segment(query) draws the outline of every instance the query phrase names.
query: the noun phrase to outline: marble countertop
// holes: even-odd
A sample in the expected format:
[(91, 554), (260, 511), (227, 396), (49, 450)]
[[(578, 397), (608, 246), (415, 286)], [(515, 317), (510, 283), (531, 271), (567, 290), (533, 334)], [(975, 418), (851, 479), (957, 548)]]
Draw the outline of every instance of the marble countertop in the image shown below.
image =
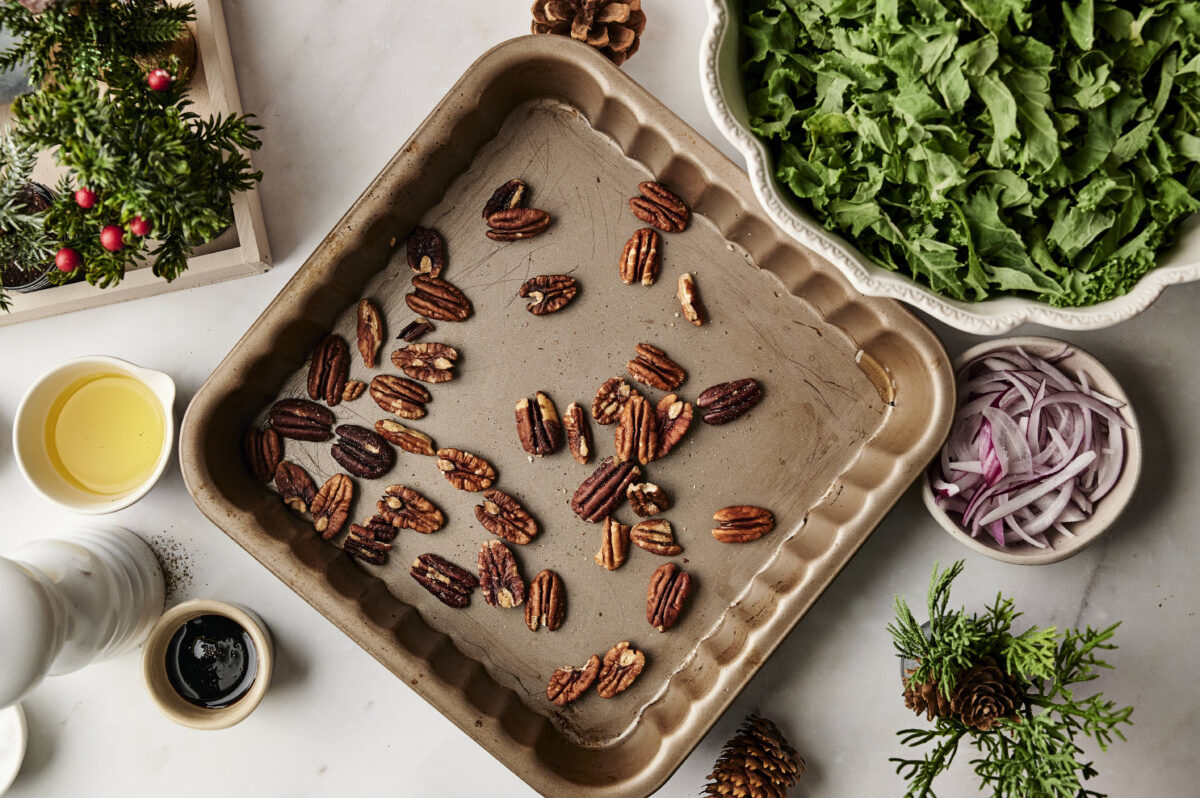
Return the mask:
[[(762, 711), (778, 721), (810, 765), (797, 796), (883, 796), (903, 793), (887, 757), (902, 753), (894, 732), (915, 722), (901, 701), (897, 666), (886, 629), (896, 592), (921, 605), (932, 564), (964, 558), (968, 566), (954, 599), (976, 608), (1000, 590), (1017, 598), (1030, 623), (1099, 626), (1123, 619), (1111, 660), (1118, 667), (1094, 684), (1117, 702), (1136, 705), (1128, 741), (1097, 755), (1094, 788), (1115, 796), (1194, 796), (1200, 735), (1200, 686), (1188, 666), (1200, 653), (1199, 535), (1200, 403), (1200, 284), (1173, 288), (1143, 315), (1114, 329), (1065, 336), (1102, 359), (1124, 384), (1138, 412), (1147, 456), (1140, 491), (1117, 528), (1089, 550), (1061, 564), (1032, 568), (1004, 565), (970, 552), (939, 529), (911, 490), (659, 794), (695, 796), (723, 742), (748, 711)], [(161, 716), (144, 690), (136, 653), (46, 682), (25, 701), (31, 737), (25, 765), (8, 795), (17, 798), (240, 794), (307, 796), (364, 794), (524, 796), (531, 790), (265, 570), (194, 509), (175, 464), (148, 498), (107, 520), (149, 537), (173, 560), (176, 599), (212, 597), (251, 606), (270, 624), (278, 649), (275, 682), (261, 707), (243, 724), (223, 732), (187, 731)], [(387, 0), (226, 0), (225, 8), (243, 102), (266, 126), (256, 164), (263, 169), (262, 200), (276, 267), (263, 276), (0, 329), (4, 378), (0, 386), (0, 419), (7, 428), (26, 387), (47, 368), (67, 358), (103, 352), (167, 371), (179, 382), (182, 406), (371, 179), (475, 57), (494, 44), (528, 31), (529, 0), (435, 3)], [(628, 73), (732, 157), (704, 110), (697, 73), (698, 47), (705, 20), (703, 4), (644, 0), (650, 23), (640, 53), (625, 66)], [(81, 521), (41, 500), (20, 478), (6, 434), (0, 437), (0, 495), (5, 500), (0, 552)], [(945, 778), (943, 796), (976, 794), (972, 774), (963, 767)], [(952, 355), (979, 340), (934, 325)]]

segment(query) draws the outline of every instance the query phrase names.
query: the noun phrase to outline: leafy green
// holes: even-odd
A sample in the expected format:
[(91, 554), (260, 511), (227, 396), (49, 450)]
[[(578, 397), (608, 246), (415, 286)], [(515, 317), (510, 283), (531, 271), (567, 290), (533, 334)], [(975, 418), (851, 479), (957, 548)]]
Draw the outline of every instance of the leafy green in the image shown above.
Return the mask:
[[(41, 267), (48, 268), (55, 251), (53, 241), (44, 229), (42, 214), (30, 211), (29, 202), (30, 182), (37, 155), (36, 149), (18, 143), (8, 130), (0, 131), (0, 277), (6, 264), (16, 264), (26, 269)], [(7, 311), (9, 304), (8, 295), (0, 278), (0, 311)]]
[(774, 151), (777, 178), (825, 227), (851, 238), (865, 255), (886, 268), (907, 273), (939, 294), (969, 302), (1012, 293), (1061, 307), (1087, 305), (1125, 293), (1154, 265), (1156, 255), (1175, 241), (1181, 221), (1200, 207), (1200, 6), (1190, 0), (1057, 0), (743, 0), (743, 69), (752, 128)]

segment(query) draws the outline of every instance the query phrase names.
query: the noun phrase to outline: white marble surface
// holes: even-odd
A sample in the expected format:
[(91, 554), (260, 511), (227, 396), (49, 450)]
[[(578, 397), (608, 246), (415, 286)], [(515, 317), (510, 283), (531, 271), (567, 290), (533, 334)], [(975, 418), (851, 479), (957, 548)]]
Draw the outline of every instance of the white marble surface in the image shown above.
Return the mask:
[[(1116, 329), (1070, 336), (1108, 363), (1136, 402), (1148, 455), (1142, 488), (1129, 512), (1107, 539), (1066, 563), (1038, 568), (1008, 567), (968, 552), (933, 524), (911, 491), (664, 788), (661, 796), (695, 796), (722, 743), (747, 711), (761, 710), (776, 718), (808, 760), (809, 771), (797, 796), (887, 796), (903, 792), (887, 758), (901, 751), (893, 732), (914, 721), (899, 701), (898, 670), (885, 629), (897, 591), (921, 601), (933, 561), (966, 558), (969, 567), (956, 598), (976, 606), (1001, 589), (1017, 597), (1032, 623), (1102, 625), (1121, 618), (1114, 672), (1095, 684), (1116, 700), (1137, 706), (1128, 741), (1097, 757), (1096, 788), (1116, 796), (1195, 796), (1200, 735), (1200, 684), (1191, 671), (1200, 651), (1197, 588), (1200, 443), (1199, 285), (1171, 290), (1143, 316)], [(15, 798), (71, 796), (352, 795), (528, 795), (528, 788), (279, 582), (195, 511), (175, 466), (146, 499), (111, 520), (178, 545), (192, 577), (180, 597), (208, 596), (250, 605), (269, 622), (278, 647), (277, 681), (254, 716), (233, 730), (205, 733), (175, 727), (158, 713), (142, 687), (139, 658), (132, 655), (45, 683), (26, 701), (31, 736), (25, 766), (9, 794)], [(277, 267), (263, 276), (0, 330), (0, 420), (7, 429), (25, 386), (50, 365), (77, 355), (107, 353), (170, 372), (181, 385), (181, 407), (378, 170), (479, 52), (527, 29), (528, 0), (417, 2), (410, 0), (226, 0), (226, 11), (244, 104), (262, 117), (265, 145), (256, 162), (267, 172), (261, 193)], [(708, 138), (718, 139), (703, 107), (697, 76), (697, 51), (704, 20), (699, 2), (644, 0), (650, 23), (642, 49), (626, 70)], [(0, 436), (1, 552), (77, 520), (53, 509), (21, 481), (6, 436)], [(943, 796), (977, 795), (968, 772), (947, 777)], [(975, 340), (938, 328), (952, 353)]]

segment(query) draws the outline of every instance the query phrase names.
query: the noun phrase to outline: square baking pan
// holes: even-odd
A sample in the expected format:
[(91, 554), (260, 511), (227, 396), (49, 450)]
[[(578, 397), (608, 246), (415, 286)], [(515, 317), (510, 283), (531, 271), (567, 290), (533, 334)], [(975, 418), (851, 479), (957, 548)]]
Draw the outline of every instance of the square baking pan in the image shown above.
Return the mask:
[[(476, 62), (377, 177), (199, 391), (184, 420), (180, 453), (184, 477), (199, 508), (259, 561), (539, 792), (549, 795), (645, 796), (663, 783), (845, 564), (935, 452), (951, 423), (954, 393), (950, 363), (933, 333), (893, 301), (863, 297), (833, 268), (774, 228), (758, 207), (745, 173), (592, 49), (560, 37), (538, 36), (503, 43)], [(445, 276), (469, 295), (475, 311), (463, 324), (440, 322), (429, 337), (461, 351), (456, 379), (433, 387), (428, 417), (409, 423), (438, 442), (482, 455), (497, 468), (497, 487), (515, 495), (538, 518), (543, 532), (527, 546), (513, 546), (526, 579), (545, 567), (561, 574), (569, 601), (566, 620), (558, 632), (528, 632), (519, 611), (490, 608), (477, 596), (465, 611), (442, 606), (407, 575), (417, 554), (433, 551), (471, 570), (485, 533), (472, 516), (479, 495), (453, 490), (427, 458), (403, 453), (382, 480), (357, 480), (354, 520), (365, 518), (389, 483), (413, 486), (446, 512), (446, 527), (429, 536), (402, 532), (386, 565), (365, 566), (324, 541), (251, 477), (241, 459), (241, 435), (280, 397), (305, 395), (306, 363), (315, 345), (332, 330), (354, 342), (356, 302), (370, 297), (385, 316), (389, 342), (413, 316), (403, 297), (410, 287), (403, 240), (417, 223), (439, 229), (448, 241)], [(591, 423), (597, 457), (585, 467), (564, 451), (544, 458), (527, 457), (516, 440), (514, 402), (544, 389), (562, 410), (573, 400), (588, 408), (598, 385), (623, 369), (642, 340), (663, 348), (690, 373), (679, 392), (690, 401), (711, 384), (753, 376), (765, 389), (761, 404), (724, 427), (696, 422), (676, 451), (644, 468), (676, 501), (667, 514), (684, 548), (676, 561), (694, 577), (694, 592), (678, 625), (661, 634), (644, 619), (649, 575), (666, 560), (634, 547), (625, 566), (611, 573), (593, 563), (600, 530), (574, 516), (567, 499), (613, 447), (612, 428)], [(663, 273), (654, 286), (625, 286), (616, 273), (622, 245), (641, 224), (629, 213), (628, 200), (648, 178), (669, 184), (695, 210), (686, 232), (663, 236)], [(628, 691), (608, 701), (593, 694), (559, 709), (546, 700), (545, 685), (555, 667), (580, 663), (625, 639), (647, 654), (647, 668)], [(529, 202), (555, 217), (548, 232), (527, 241), (499, 243), (486, 239), (480, 210), (494, 188), (516, 176), (530, 185)], [(765, 506), (776, 516), (776, 530), (752, 544), (722, 545), (711, 536), (712, 512), (728, 504)], [(569, 273), (579, 281), (580, 295), (562, 311), (542, 318), (526, 312), (517, 290), (529, 276)], [(694, 273), (711, 321), (698, 329), (680, 317), (674, 282), (685, 271)], [(339, 470), (326, 445), (287, 441), (287, 455), (321, 481)], [(334, 407), (339, 422), (372, 426), (384, 413), (367, 397)], [(391, 369), (386, 346), (381, 369), (367, 370), (355, 354), (350, 376), (364, 381)], [(638, 520), (624, 507), (616, 515), (627, 524)]]

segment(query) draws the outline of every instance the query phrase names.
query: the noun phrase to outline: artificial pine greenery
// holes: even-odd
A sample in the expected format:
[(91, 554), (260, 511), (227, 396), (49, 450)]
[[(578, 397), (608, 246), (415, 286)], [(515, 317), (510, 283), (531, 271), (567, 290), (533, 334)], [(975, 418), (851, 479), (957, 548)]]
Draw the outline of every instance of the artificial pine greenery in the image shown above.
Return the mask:
[[(21, 145), (6, 131), (0, 135), (0, 266), (15, 264), (23, 268), (39, 265), (48, 266), (54, 255), (55, 248), (52, 240), (44, 230), (41, 215), (31, 212), (28, 206), (31, 174), (36, 160), (36, 151), (30, 147)], [(0, 310), (8, 310), (8, 301), (2, 279), (4, 269), (0, 268)]]
[(1058, 632), (1054, 627), (1031, 627), (1017, 636), (1011, 630), (1019, 615), (1012, 600), (999, 595), (982, 615), (947, 610), (951, 583), (963, 570), (962, 560), (942, 572), (935, 567), (928, 595), (929, 631), (926, 635), (901, 596), (896, 599), (896, 621), (888, 627), (899, 655), (919, 663), (909, 682), (921, 684), (933, 679), (949, 698), (960, 675), (985, 658), (992, 657), (1022, 688), (1025, 697), (1015, 719), (1000, 719), (991, 732), (974, 731), (953, 715), (938, 717), (931, 727), (900, 731), (901, 742), (910, 747), (934, 746), (919, 759), (892, 758), (908, 783), (906, 798), (935, 798), (932, 786), (935, 777), (949, 768), (964, 737), (981, 753), (971, 762), (983, 788), (990, 788), (996, 798), (1100, 798), (1102, 794), (1082, 787), (1082, 782), (1098, 774), (1091, 762), (1081, 760), (1083, 752), (1075, 739), (1080, 735), (1094, 739), (1104, 751), (1115, 737), (1125, 739), (1118, 726), (1129, 723), (1133, 707), (1119, 708), (1098, 693), (1087, 697), (1075, 696), (1075, 685), (1097, 678), (1097, 668), (1111, 668), (1098, 654), (1117, 647), (1109, 642), (1118, 624), (1100, 630)]

